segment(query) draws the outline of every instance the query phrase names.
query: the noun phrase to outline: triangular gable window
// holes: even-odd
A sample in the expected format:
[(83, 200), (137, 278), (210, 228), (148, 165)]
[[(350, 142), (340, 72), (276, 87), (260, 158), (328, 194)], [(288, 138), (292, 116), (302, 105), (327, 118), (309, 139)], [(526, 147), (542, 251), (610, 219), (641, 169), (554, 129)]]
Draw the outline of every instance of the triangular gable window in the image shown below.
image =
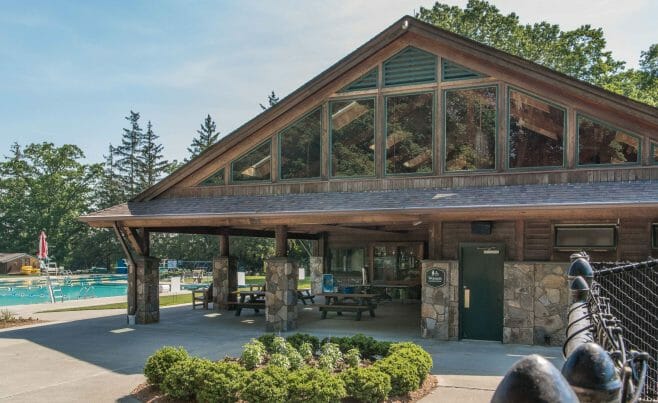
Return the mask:
[(224, 168), (221, 168), (210, 176), (205, 179), (201, 182), (200, 182), (198, 186), (217, 186), (224, 185), (225, 183), (225, 172)]
[(232, 162), (231, 167), (232, 174), (231, 178), (233, 182), (250, 181), (267, 180), (271, 180), (271, 139), (257, 146), (242, 156)]
[(477, 78), (486, 77), (486, 75), (476, 72), (458, 64), (453, 62), (446, 59), (442, 59), (442, 81), (450, 81), (472, 79)]
[(376, 67), (371, 70), (338, 92), (346, 92), (366, 90), (371, 89), (377, 89), (378, 72), (378, 68)]
[(384, 85), (389, 86), (406, 85), (436, 82), (436, 75), (437, 57), (432, 54), (413, 47), (408, 47), (384, 62)]

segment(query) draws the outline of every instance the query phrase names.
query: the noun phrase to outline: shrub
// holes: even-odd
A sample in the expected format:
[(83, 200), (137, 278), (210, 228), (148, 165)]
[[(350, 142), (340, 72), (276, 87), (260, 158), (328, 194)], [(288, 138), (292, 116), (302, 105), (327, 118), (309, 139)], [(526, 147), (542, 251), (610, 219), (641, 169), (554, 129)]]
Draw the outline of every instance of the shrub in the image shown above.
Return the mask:
[(378, 341), (371, 337), (361, 334), (357, 334), (350, 337), (332, 337), (323, 339), (322, 343), (332, 342), (339, 345), (341, 351), (344, 353), (353, 348), (357, 348), (360, 352), (363, 358), (373, 359), (376, 356), (386, 356), (391, 343), (387, 342)]
[(366, 368), (350, 368), (343, 372), (340, 376), (344, 383), (348, 396), (364, 402), (378, 402), (384, 400), (391, 391), (391, 380), (390, 376), (375, 367), (368, 367)]
[(243, 351), (240, 360), (244, 367), (248, 369), (254, 369), (264, 362), (266, 353), (266, 349), (262, 342), (252, 339), (251, 342), (243, 346)]
[(317, 337), (307, 334), (301, 333), (297, 333), (286, 338), (286, 340), (294, 346), (301, 354), (301, 348), (304, 343), (310, 343), (312, 354), (320, 348), (320, 341)]
[(314, 350), (311, 344), (307, 342), (303, 342), (305, 343), (302, 343), (298, 350), (304, 360), (309, 361), (313, 358), (313, 352)]
[(345, 389), (344, 382), (338, 377), (333, 375), (329, 375), (325, 372), (315, 368), (308, 367), (300, 370), (290, 372), (288, 379), (288, 402), (295, 403), (326, 403), (335, 402), (347, 396)]
[(327, 343), (322, 345), (321, 354), (318, 360), (318, 363), (321, 368), (330, 372), (337, 368), (338, 365), (342, 359), (342, 354), (337, 344), (331, 343)]
[(403, 395), (416, 389), (420, 386), (421, 380), (415, 365), (404, 358), (400, 356), (392, 354), (376, 362), (373, 367), (385, 373), (390, 376), (391, 386), (391, 390), (390, 394), (393, 396)]
[(343, 360), (347, 366), (352, 367), (358, 367), (361, 359), (359, 350), (355, 348), (353, 348), (349, 350), (343, 355)]
[(391, 345), (389, 355), (393, 355), (398, 356), (411, 363), (415, 366), (421, 383), (424, 381), (433, 365), (433, 363), (431, 355), (418, 345), (410, 342), (403, 342), (401, 343), (395, 343)]
[(300, 353), (291, 345), (287, 355), (287, 359), (289, 360), (290, 365), (290, 369), (291, 369), (295, 370), (300, 368), (305, 365), (304, 359)]
[(207, 376), (212, 370), (214, 363), (208, 360), (195, 357), (189, 357), (175, 363), (167, 372), (160, 386), (162, 391), (170, 397), (180, 399), (191, 399), (195, 397), (197, 390), (201, 389)]
[(286, 341), (283, 337), (277, 336), (275, 336), (271, 344), (271, 348), (267, 350), (269, 351), (268, 352), (272, 354), (276, 353), (283, 354), (287, 354), (290, 344), (286, 342)]
[(278, 353), (275, 353), (270, 356), (269, 362), (268, 364), (272, 366), (276, 366), (282, 368), (286, 370), (290, 369), (291, 363), (290, 365), (290, 361), (286, 355)]
[(147, 379), (150, 384), (159, 386), (162, 382), (168, 370), (176, 363), (182, 360), (189, 358), (187, 351), (182, 347), (177, 347), (165, 346), (157, 351), (147, 359), (144, 369), (144, 373)]
[(244, 386), (248, 373), (243, 367), (236, 363), (232, 362), (217, 362), (210, 367), (196, 395), (199, 402), (208, 403), (230, 403), (237, 402), (239, 398), (239, 393)]
[(283, 403), (287, 401), (288, 392), (287, 377), (287, 371), (279, 367), (273, 366), (268, 366), (252, 372), (248, 378), (244, 387), (240, 395), (241, 399), (253, 403)]
[(267, 333), (258, 337), (257, 340), (263, 344), (265, 348), (268, 353), (272, 353), (273, 351), (273, 345), (274, 341), (277, 336), (276, 334), (271, 333)]

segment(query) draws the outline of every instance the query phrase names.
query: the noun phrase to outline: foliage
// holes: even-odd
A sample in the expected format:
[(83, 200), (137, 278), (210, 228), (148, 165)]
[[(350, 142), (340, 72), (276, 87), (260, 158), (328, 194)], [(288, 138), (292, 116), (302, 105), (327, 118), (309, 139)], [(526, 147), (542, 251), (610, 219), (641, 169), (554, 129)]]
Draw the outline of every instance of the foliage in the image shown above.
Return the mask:
[(651, 45), (648, 51), (641, 52), (640, 69), (631, 69), (615, 75), (606, 80), (602, 83), (603, 87), (609, 90), (653, 106), (658, 107), (658, 43)]
[(131, 110), (129, 116), (125, 117), (129, 124), (130, 128), (124, 128), (121, 144), (115, 148), (115, 152), (118, 157), (116, 161), (118, 171), (121, 175), (122, 184), (124, 191), (124, 195), (131, 197), (135, 195), (140, 191), (139, 184), (140, 159), (139, 158), (143, 135), (143, 131), (139, 125), (140, 114)]
[(290, 373), (288, 379), (288, 402), (295, 403), (325, 403), (335, 402), (347, 396), (343, 380), (339, 377), (332, 375), (327, 375), (324, 371), (309, 367), (307, 367)]
[(391, 379), (389, 375), (374, 367), (369, 367), (365, 368), (351, 368), (339, 374), (344, 383), (348, 396), (364, 402), (378, 402), (384, 400), (391, 391)]
[(202, 389), (204, 383), (215, 364), (209, 360), (193, 357), (189, 357), (175, 363), (167, 372), (160, 386), (161, 390), (166, 394), (171, 397), (179, 399), (191, 399), (195, 397), (197, 391)]
[(194, 158), (219, 140), (220, 132), (216, 130), (216, 124), (209, 113), (197, 132), (198, 136), (193, 139), (191, 145), (186, 149), (190, 154), (190, 159)]
[(266, 353), (266, 348), (264, 344), (258, 340), (252, 340), (251, 342), (246, 344), (243, 348), (243, 351), (240, 360), (244, 367), (248, 369), (253, 369), (257, 367), (264, 362), (265, 357)]
[(239, 394), (243, 387), (248, 374), (246, 370), (236, 363), (232, 362), (217, 362), (212, 365), (205, 374), (205, 378), (196, 394), (198, 402), (227, 403), (238, 402)]
[(351, 348), (344, 354), (343, 359), (344, 362), (347, 366), (352, 367), (358, 367), (360, 363), (361, 359), (360, 353), (358, 349), (356, 348)]
[(289, 345), (286, 341), (286, 339), (280, 336), (276, 336), (272, 339), (271, 348), (267, 351), (271, 353), (276, 353), (285, 354), (287, 353), (289, 349)]
[(290, 347), (286, 356), (290, 364), (290, 369), (295, 370), (300, 368), (304, 366), (305, 362), (304, 363), (304, 358), (297, 349), (295, 349), (291, 344)]
[(416, 367), (418, 375), (421, 381), (425, 379), (433, 365), (432, 356), (421, 347), (416, 344), (409, 342), (403, 342), (401, 343), (396, 343), (392, 344), (389, 351), (389, 355), (394, 355), (402, 358), (411, 363)]
[(268, 353), (273, 353), (274, 340), (278, 337), (276, 334), (272, 333), (265, 333), (257, 338), (258, 341), (262, 343)]
[(287, 356), (281, 353), (275, 353), (270, 356), (270, 358), (268, 364), (272, 366), (276, 366), (282, 368), (286, 370), (290, 369), (291, 365), (290, 361)]
[(307, 361), (310, 361), (313, 357), (315, 349), (313, 347), (311, 343), (307, 342), (303, 342), (299, 348), (298, 349), (299, 352), (303, 359)]
[(288, 374), (286, 370), (276, 366), (268, 366), (251, 373), (247, 380), (244, 388), (241, 393), (241, 399), (253, 403), (282, 403), (287, 402), (288, 393), (287, 378)]
[(319, 357), (318, 362), (319, 367), (327, 371), (333, 371), (337, 368), (340, 363), (342, 359), (342, 354), (340, 350), (339, 346), (333, 343), (324, 343), (321, 348), (321, 353)]
[(165, 346), (157, 351), (147, 359), (144, 370), (144, 373), (149, 383), (155, 385), (160, 385), (162, 382), (167, 372), (173, 365), (182, 360), (189, 358), (187, 351), (182, 347), (177, 347)]
[(169, 162), (164, 159), (162, 153), (164, 146), (156, 142), (159, 137), (153, 130), (151, 121), (147, 122), (147, 130), (143, 137), (140, 145), (139, 168), (138, 174), (139, 176), (139, 189), (144, 190), (154, 185), (159, 179), (164, 171), (166, 171)]
[(322, 344), (329, 342), (337, 344), (340, 348), (341, 352), (345, 353), (350, 349), (355, 348), (360, 352), (362, 357), (368, 359), (372, 359), (378, 356), (383, 356), (387, 355), (391, 343), (389, 342), (375, 340), (374, 338), (360, 334), (355, 334), (354, 336), (348, 337), (330, 337), (322, 340)]
[(8, 322), (12, 321), (16, 319), (15, 315), (8, 309), (2, 309), (0, 312), (0, 321), (3, 322)]
[(418, 376), (418, 372), (415, 366), (404, 358), (398, 355), (393, 354), (376, 362), (373, 366), (375, 368), (390, 376), (391, 384), (391, 390), (390, 394), (394, 396), (403, 395), (412, 391), (418, 388), (423, 380)]
[(287, 337), (286, 340), (301, 352), (301, 348), (304, 343), (309, 343), (311, 347), (311, 352), (317, 351), (320, 347), (320, 341), (318, 337), (311, 335), (303, 333), (297, 333)]

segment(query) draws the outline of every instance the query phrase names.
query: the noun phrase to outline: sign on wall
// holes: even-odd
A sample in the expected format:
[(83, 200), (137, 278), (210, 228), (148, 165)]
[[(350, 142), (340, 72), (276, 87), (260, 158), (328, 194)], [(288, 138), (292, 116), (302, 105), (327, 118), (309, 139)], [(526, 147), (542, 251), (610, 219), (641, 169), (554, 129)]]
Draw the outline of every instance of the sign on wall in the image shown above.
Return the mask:
[(446, 282), (446, 277), (447, 277), (445, 269), (436, 268), (432, 268), (427, 270), (425, 275), (426, 277), (426, 281), (427, 285), (434, 287), (441, 287), (445, 286)]

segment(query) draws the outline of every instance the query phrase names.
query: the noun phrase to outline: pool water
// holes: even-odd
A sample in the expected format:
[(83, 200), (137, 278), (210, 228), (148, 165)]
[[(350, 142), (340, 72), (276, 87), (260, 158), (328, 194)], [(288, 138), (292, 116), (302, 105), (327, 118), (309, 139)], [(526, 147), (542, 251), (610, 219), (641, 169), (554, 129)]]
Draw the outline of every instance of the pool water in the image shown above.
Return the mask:
[[(127, 289), (127, 275), (94, 275), (82, 277), (75, 276), (69, 277), (51, 277), (53, 289), (61, 289), (61, 293), (55, 292), (56, 301), (84, 299), (126, 295)], [(2, 278), (0, 282), (0, 307), (16, 305), (44, 303), (50, 302), (50, 298), (46, 280), (42, 278), (10, 279)]]

